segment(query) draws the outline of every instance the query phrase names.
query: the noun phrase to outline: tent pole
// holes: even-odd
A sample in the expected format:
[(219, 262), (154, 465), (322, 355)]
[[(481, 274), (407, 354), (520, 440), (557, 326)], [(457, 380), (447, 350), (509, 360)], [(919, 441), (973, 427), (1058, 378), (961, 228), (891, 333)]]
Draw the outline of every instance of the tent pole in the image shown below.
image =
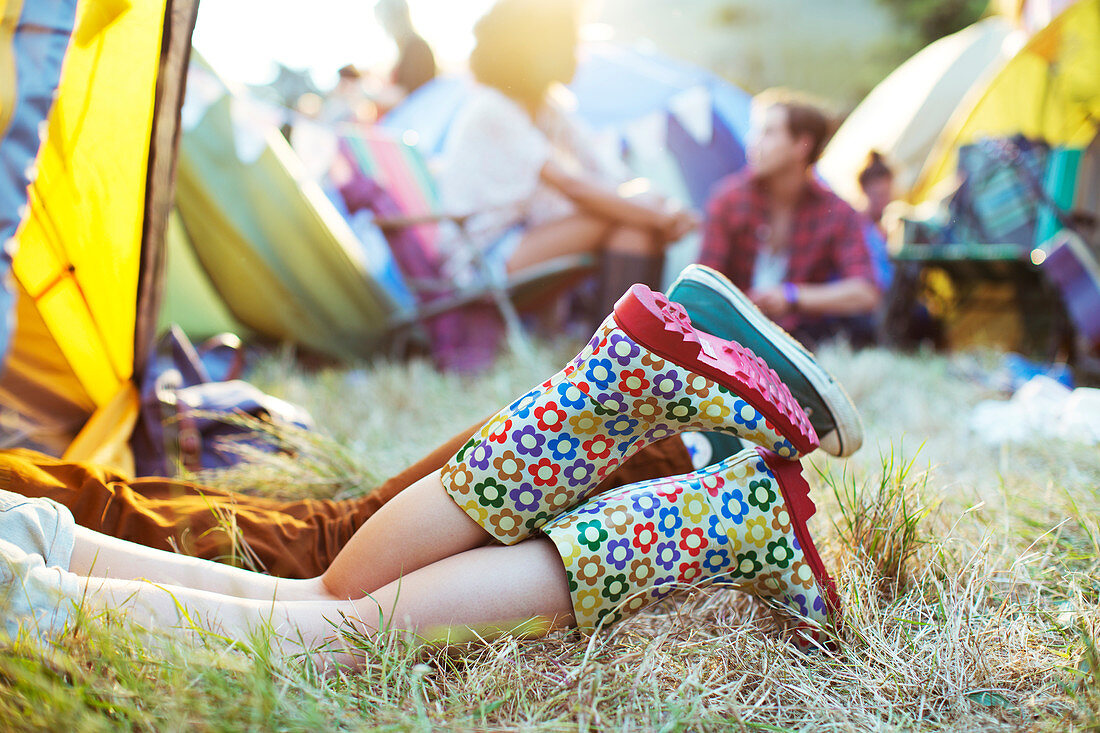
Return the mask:
[(150, 137), (150, 152), (147, 172), (134, 341), (134, 364), (133, 380), (140, 385), (156, 334), (157, 320), (162, 298), (165, 272), (165, 240), (169, 215), (174, 198), (176, 166), (180, 135), (180, 113), (184, 95), (191, 48), (191, 38), (198, 12), (198, 0), (166, 0), (161, 48), (155, 95), (154, 113)]

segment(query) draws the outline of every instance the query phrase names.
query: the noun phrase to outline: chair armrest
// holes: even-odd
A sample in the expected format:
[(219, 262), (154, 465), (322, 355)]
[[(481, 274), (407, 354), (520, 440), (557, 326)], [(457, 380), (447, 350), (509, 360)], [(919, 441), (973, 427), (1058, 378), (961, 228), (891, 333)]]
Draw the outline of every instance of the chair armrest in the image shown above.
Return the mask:
[(428, 213), (419, 215), (397, 216), (392, 216), (374, 219), (374, 223), (382, 230), (398, 230), (421, 225), (434, 224), (446, 221), (452, 222), (460, 226), (464, 225), (465, 221), (469, 218), (469, 214), (464, 215), (440, 213)]

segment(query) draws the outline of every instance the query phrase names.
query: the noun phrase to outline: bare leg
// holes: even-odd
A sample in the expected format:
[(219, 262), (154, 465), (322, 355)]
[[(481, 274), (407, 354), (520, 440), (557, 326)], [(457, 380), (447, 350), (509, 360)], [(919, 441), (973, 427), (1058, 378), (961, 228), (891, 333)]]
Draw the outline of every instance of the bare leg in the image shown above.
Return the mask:
[(189, 556), (164, 551), (129, 542), (77, 526), (73, 551), (70, 563), (70, 571), (83, 576), (119, 579), (140, 579), (152, 582), (214, 592), (224, 595), (263, 600), (288, 600), (315, 599), (323, 597), (324, 589), (319, 578), (305, 580), (283, 579)]
[(661, 253), (662, 249), (661, 244), (654, 235), (652, 230), (625, 225), (614, 227), (607, 238), (606, 247), (609, 252), (642, 256), (655, 256)]
[(597, 252), (603, 248), (606, 238), (613, 225), (609, 220), (585, 214), (578, 214), (563, 219), (532, 228), (526, 231), (518, 246), (507, 263), (508, 272), (513, 273), (560, 256), (590, 252)]
[(357, 599), (384, 586), (400, 577), (455, 554), (486, 544), (491, 536), (457, 505), (443, 487), (437, 471), (421, 479), (384, 505), (359, 528), (321, 577), (326, 591), (335, 598)]
[(294, 653), (329, 645), (327, 651), (320, 652), (321, 661), (354, 662), (338, 640), (337, 628), (347, 620), (357, 632), (373, 637), (380, 630), (408, 630), (429, 641), (460, 641), (474, 636), (489, 637), (518, 630), (527, 635), (542, 635), (551, 629), (574, 624), (573, 612), (564, 565), (554, 545), (546, 538), (536, 538), (511, 546), (492, 546), (467, 551), (417, 571), (376, 591), (371, 597), (353, 601), (264, 601), (231, 597), (195, 589), (130, 580), (91, 578), (87, 579), (85, 603), (93, 610), (121, 609), (146, 628), (169, 631), (191, 629), (196, 622), (234, 640), (247, 640), (250, 634), (268, 624), (280, 635), (283, 652)]
[(184, 555), (148, 548), (77, 526), (70, 570), (79, 575), (114, 579), (141, 580), (224, 595), (268, 601), (289, 601), (307, 599), (357, 599), (409, 573), (444, 558), (485, 544), (491, 537), (456, 505), (443, 488), (437, 472), (433, 472), (396, 496), (360, 527), (323, 576), (305, 580), (282, 579)]

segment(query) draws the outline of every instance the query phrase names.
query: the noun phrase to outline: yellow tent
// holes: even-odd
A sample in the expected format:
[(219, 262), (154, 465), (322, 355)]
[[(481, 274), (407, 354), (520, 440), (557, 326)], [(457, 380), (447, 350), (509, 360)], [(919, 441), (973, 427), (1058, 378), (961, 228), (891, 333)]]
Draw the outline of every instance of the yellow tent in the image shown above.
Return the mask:
[(907, 191), (913, 184), (938, 135), (968, 92), (1004, 64), (1022, 42), (1022, 31), (1013, 31), (1010, 22), (1001, 16), (993, 16), (930, 44), (900, 66), (875, 87), (848, 117), (829, 143), (818, 166), (819, 173), (837, 193), (853, 203), (860, 198), (857, 176), (871, 150), (881, 151), (894, 166), (896, 184), (899, 191)]
[(914, 204), (939, 199), (953, 186), (959, 148), (982, 137), (1005, 137), (1020, 133), (1030, 138), (1039, 138), (1054, 146), (1085, 148), (1096, 134), (1100, 113), (1100, 0), (1078, 0), (1029, 40), (984, 89), (975, 90), (973, 101), (960, 104), (960, 114), (954, 116), (939, 138), (908, 198)]
[[(16, 412), (30, 444), (76, 459), (98, 460), (126, 471), (133, 466), (128, 441), (137, 413), (137, 393), (133, 380), (140, 372), (152, 340), (176, 147), (179, 107), (197, 0), (79, 0), (72, 34), (64, 58), (56, 97), (36, 159), (37, 175), (29, 190), (27, 210), (15, 237), (12, 269), (16, 288), (15, 328), (0, 385), (0, 403)], [(0, 0), (5, 17), (18, 10), (19, 0)]]

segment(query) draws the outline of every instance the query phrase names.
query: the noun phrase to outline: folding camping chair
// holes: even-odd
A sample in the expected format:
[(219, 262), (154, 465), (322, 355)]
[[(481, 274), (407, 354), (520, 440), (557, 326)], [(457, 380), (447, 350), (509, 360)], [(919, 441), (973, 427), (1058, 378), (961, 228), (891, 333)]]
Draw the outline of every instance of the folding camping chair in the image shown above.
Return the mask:
[(1003, 312), (1007, 290), (1018, 310), (1023, 333), (1019, 348), (1043, 358), (1053, 357), (1067, 340), (1068, 321), (1058, 292), (1040, 271), (1032, 252), (1070, 219), (1065, 210), (1072, 201), (1079, 152), (1048, 148), (1045, 144), (1017, 136), (1011, 139), (986, 139), (960, 149), (958, 166), (963, 181), (947, 203), (950, 216), (947, 225), (903, 219), (899, 233), (901, 242), (893, 257), (896, 265), (894, 280), (886, 297), (885, 336), (893, 341), (910, 332), (909, 320), (919, 299), (948, 319), (958, 318), (962, 312)]
[(1100, 246), (1091, 246), (1078, 234), (1068, 229), (1063, 229), (1036, 250), (1033, 258), (1040, 267), (1046, 277), (1059, 291), (1076, 335), (1075, 352), (1074, 356), (1077, 366), (1100, 378)]
[[(562, 256), (510, 276), (491, 267), (470, 236), (466, 226), (475, 212), (449, 213), (441, 210), (434, 182), (423, 157), (413, 144), (382, 128), (341, 129), (339, 150), (359, 173), (382, 189), (392, 204), (388, 207), (374, 207), (374, 223), (384, 232), (392, 254), (417, 302), (413, 312), (392, 324), (395, 331), (486, 299), (493, 304), (504, 322), (511, 347), (520, 354), (529, 354), (530, 347), (517, 311), (517, 304), (532, 304), (596, 264), (593, 255)], [(448, 261), (458, 256), (468, 259), (475, 275), (470, 283), (458, 285), (443, 275)], [(459, 251), (446, 254), (439, 251), (440, 225), (455, 226)], [(419, 236), (413, 239), (394, 236), (414, 230)]]

